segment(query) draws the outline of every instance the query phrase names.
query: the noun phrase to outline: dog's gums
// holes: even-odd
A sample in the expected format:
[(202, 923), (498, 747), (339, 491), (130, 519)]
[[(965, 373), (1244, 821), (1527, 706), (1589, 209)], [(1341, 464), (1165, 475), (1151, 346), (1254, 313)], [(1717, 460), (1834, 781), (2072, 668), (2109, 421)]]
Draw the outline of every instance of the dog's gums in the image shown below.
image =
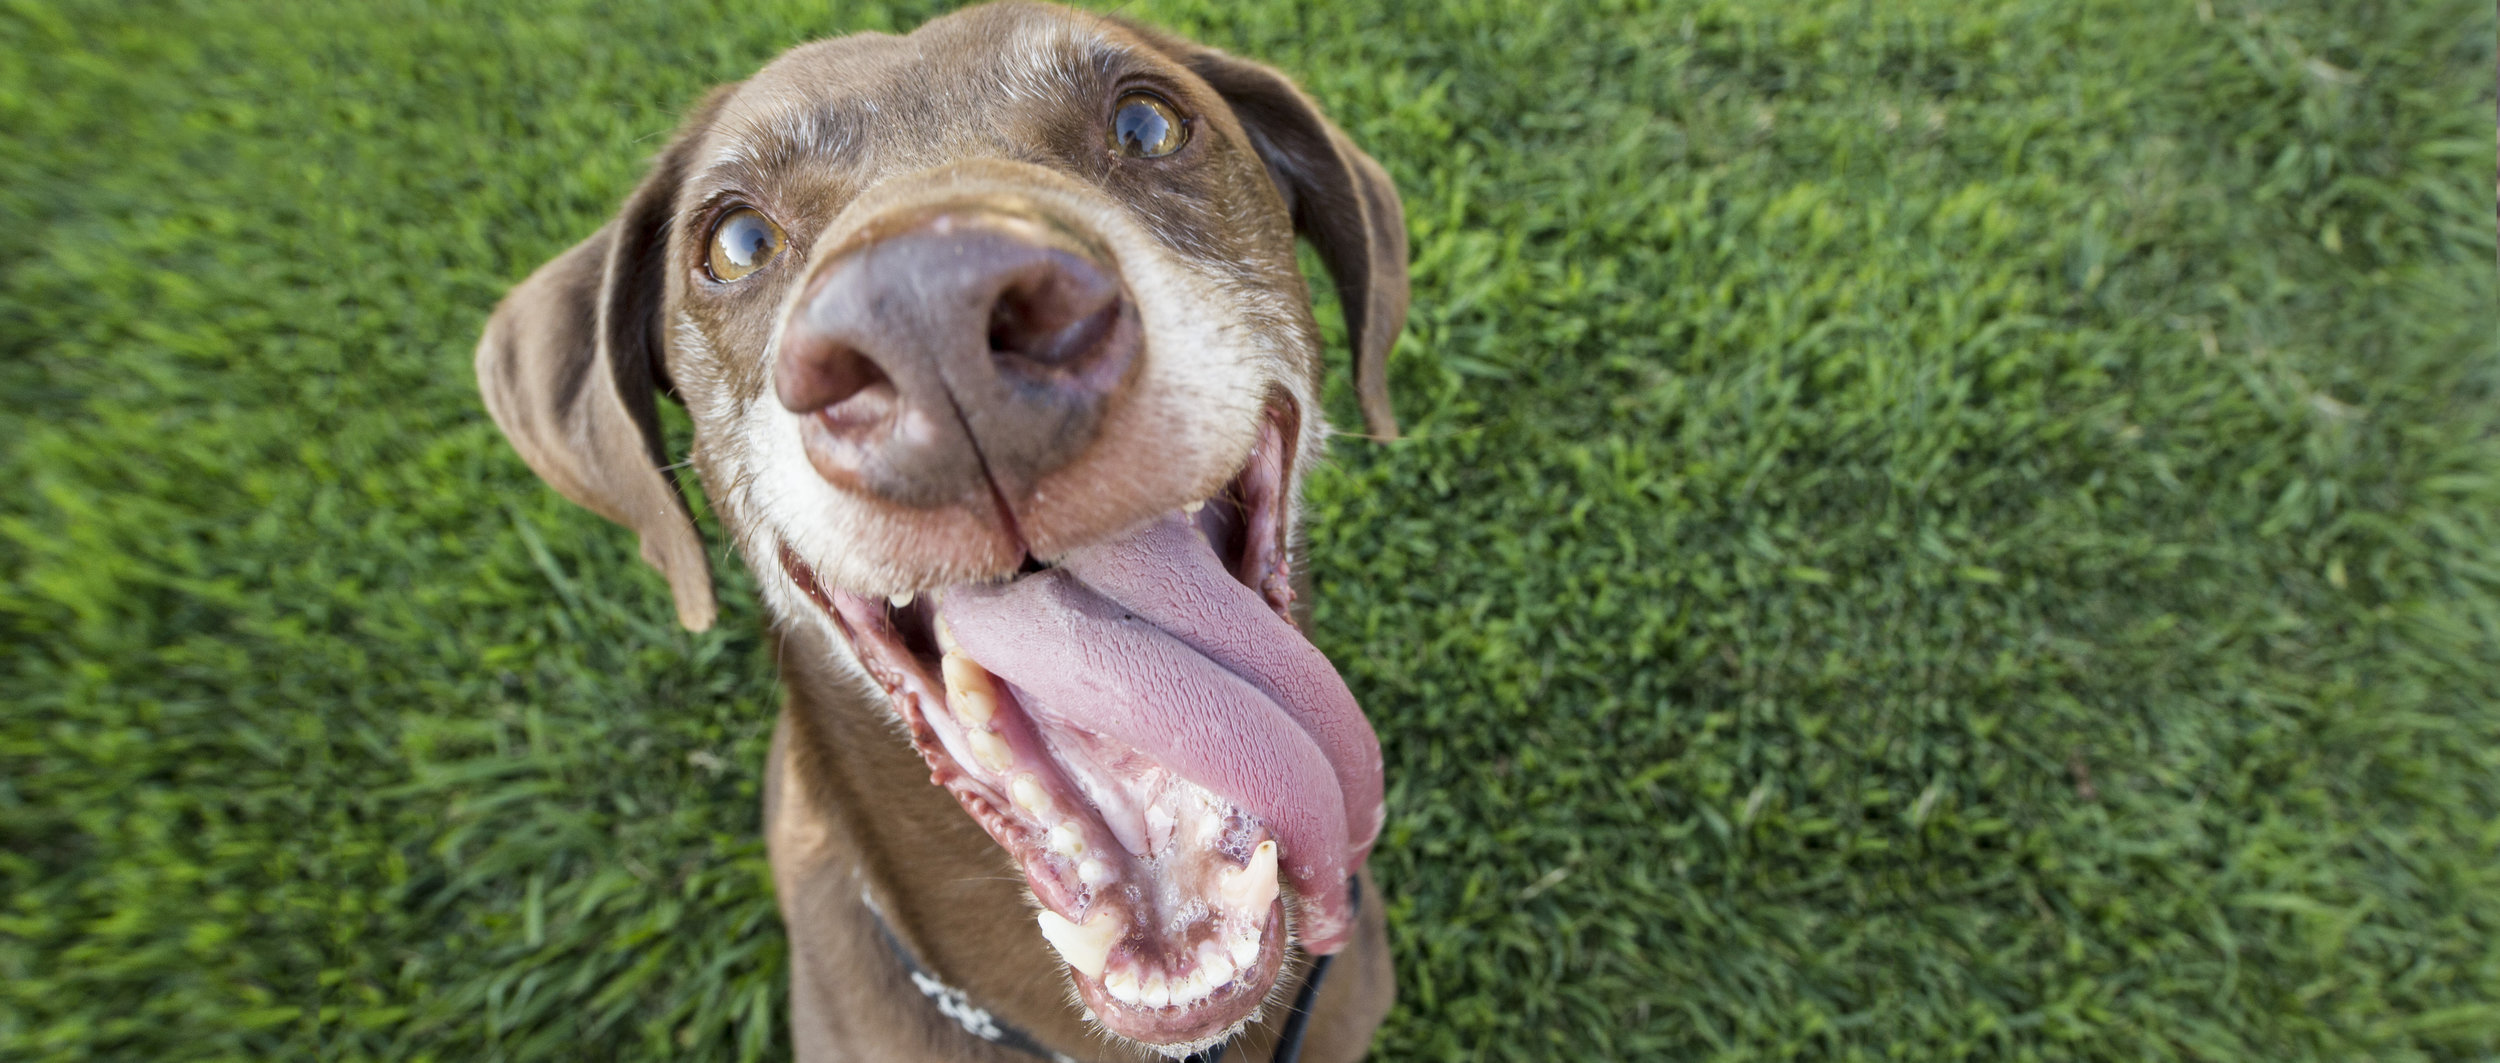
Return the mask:
[[(1065, 594), (1096, 602), (1073, 569), (1110, 588), (1124, 585), (1106, 562), (1078, 558), (1062, 566), (1029, 564), (1002, 583), (967, 585), (879, 598), (826, 588), (807, 564), (785, 545), (780, 556), (788, 576), (831, 618), (879, 685), (939, 784), (1002, 846), (1027, 879), (1042, 935), (1061, 956), (1086, 1007), (1108, 1032), (1162, 1046), (1211, 1045), (1255, 1018), (1295, 937), (1314, 953), (1334, 951), (1348, 932), (1343, 891), (1378, 831), (1378, 748), (1356, 712), (1352, 729), (1325, 710), (1281, 711), (1279, 704), (1327, 700), (1254, 665), (1210, 669), (1163, 661), (1154, 670), (1219, 690), (1190, 705), (1191, 724), (1220, 733), (1189, 740), (1124, 732), (1121, 712), (1065, 709), (1071, 683), (1078, 699), (1124, 697), (1117, 680), (1087, 673), (1086, 661), (1053, 659), (1039, 670), (994, 635), (983, 652), (959, 637), (954, 621), (985, 635), (1004, 623), (1030, 625), (1036, 606), (974, 601)], [(1290, 627), (1291, 594), (1282, 508), (1294, 425), (1289, 403), (1272, 405), (1258, 445), (1236, 480), (1214, 498), (1188, 503), (1124, 540), (1129, 549), (1179, 554), (1170, 537), (1199, 536), (1229, 576)], [(1088, 627), (1081, 640), (1092, 647), (1120, 642)], [(1256, 752), (1247, 765), (1220, 755), (1232, 747)], [(1293, 692), (1272, 702), (1258, 691), (1282, 686)], [(1115, 621), (1140, 626), (1146, 619), (1121, 611)], [(1152, 658), (1159, 643), (1131, 654)]]

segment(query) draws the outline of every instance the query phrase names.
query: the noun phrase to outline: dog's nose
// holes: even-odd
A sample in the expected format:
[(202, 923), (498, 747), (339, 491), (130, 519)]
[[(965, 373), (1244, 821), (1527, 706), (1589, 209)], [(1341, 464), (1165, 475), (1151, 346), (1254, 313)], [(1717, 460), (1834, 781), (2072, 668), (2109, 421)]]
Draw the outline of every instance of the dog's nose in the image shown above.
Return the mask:
[(981, 208), (943, 211), (878, 235), (818, 265), (786, 323), (773, 380), (782, 405), (803, 416), (802, 436), (811, 465), (836, 486), (919, 508), (990, 500), (993, 489), (1012, 505), (1027, 497), (1036, 481), (1076, 457), (1092, 440), (1105, 407), (1124, 384), (1142, 346), (1136, 310), (1109, 261), (1063, 230), (1027, 216)]

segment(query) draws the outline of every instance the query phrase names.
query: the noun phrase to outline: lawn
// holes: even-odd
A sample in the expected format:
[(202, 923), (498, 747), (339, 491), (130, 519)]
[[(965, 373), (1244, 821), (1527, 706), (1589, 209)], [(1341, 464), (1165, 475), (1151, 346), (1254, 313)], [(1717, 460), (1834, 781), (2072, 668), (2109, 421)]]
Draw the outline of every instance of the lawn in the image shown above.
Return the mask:
[[(1391, 1060), (2470, 1060), (2500, 1054), (2500, 289), (2494, 271), (2494, 7), (2483, 0), (1838, 0), (1360, 3), (1151, 0), (1122, 9), (1293, 72), (1397, 178), (1413, 230), (1414, 310), (1391, 373), (1408, 439), (1340, 442), (1312, 486), (1315, 631), (1381, 730), (1391, 823), (1372, 867), (1388, 895), (1403, 992), (1377, 1050)], [(0, 1059), (515, 1060), (781, 1058), (784, 949), (758, 839), (757, 780), (777, 699), (749, 579), (718, 541), (724, 622), (687, 635), (626, 534), (534, 480), (482, 413), (468, 361), (483, 316), (507, 286), (602, 222), (686, 104), (804, 38), (917, 24), (935, 4), (358, 3), (9, 1), (0, 12), (0, 995)]]

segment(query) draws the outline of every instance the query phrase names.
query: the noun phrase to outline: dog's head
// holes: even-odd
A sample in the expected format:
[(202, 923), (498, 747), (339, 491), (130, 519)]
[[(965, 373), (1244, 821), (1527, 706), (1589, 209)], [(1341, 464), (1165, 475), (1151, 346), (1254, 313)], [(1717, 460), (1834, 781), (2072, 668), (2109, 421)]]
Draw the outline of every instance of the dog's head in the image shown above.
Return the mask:
[(1343, 299), (1359, 398), (1373, 434), (1393, 435), (1383, 370), (1408, 297), (1402, 210), (1386, 175), (1274, 70), (1115, 20), (1029, 4), (997, 4), (935, 20), (908, 36), (862, 35), (803, 46), (702, 102), (612, 223), (516, 288), (489, 322), (477, 362), (487, 406), (530, 465), (568, 497), (636, 530), (689, 628), (707, 627), (715, 612), (703, 546), (666, 469), (654, 395), (672, 393), (691, 414), (695, 468), (781, 625), (821, 627), (883, 692), (935, 774), (1020, 866), (1082, 999), (1109, 1032), (1175, 1052), (1215, 1042), (1248, 1020), (1275, 982), (1291, 935), (1313, 952), (1333, 952), (1348, 933), (1347, 877), (1367, 856), (1382, 815), (1378, 744), (1341, 681), (1291, 624), (1289, 567), (1300, 478), (1322, 446), (1320, 338), (1295, 258), (1296, 235), (1312, 243)]

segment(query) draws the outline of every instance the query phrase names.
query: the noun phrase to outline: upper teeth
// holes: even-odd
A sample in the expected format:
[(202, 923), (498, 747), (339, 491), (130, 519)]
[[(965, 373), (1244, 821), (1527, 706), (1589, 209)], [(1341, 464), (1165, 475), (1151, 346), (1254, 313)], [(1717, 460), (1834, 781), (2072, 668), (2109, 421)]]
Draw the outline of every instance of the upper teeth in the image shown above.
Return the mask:
[(887, 602), (894, 608), (899, 609), (907, 607), (915, 600), (915, 593), (907, 591), (898, 594), (890, 595)]

